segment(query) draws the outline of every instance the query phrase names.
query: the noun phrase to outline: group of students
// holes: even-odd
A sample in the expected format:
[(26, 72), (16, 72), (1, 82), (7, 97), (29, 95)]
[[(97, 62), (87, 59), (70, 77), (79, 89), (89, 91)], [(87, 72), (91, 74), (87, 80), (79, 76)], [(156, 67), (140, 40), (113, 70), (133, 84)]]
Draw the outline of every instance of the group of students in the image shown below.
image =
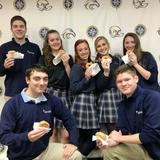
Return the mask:
[[(110, 147), (124, 142), (117, 139), (124, 134), (132, 134), (140, 132), (142, 126), (138, 126), (138, 130), (133, 126), (132, 130), (125, 131), (124, 125), (125, 119), (121, 120), (124, 111), (119, 110), (119, 105), (125, 100), (125, 95), (128, 97), (127, 91), (129, 87), (122, 87), (117, 85), (124, 81), (129, 81), (130, 77), (125, 77), (121, 80), (124, 71), (133, 79), (134, 88), (131, 86), (130, 97), (136, 89), (138, 82), (138, 94), (141, 94), (141, 88), (155, 90), (159, 92), (160, 88), (158, 84), (158, 71), (157, 64), (151, 53), (142, 51), (139, 39), (135, 33), (128, 33), (124, 36), (123, 43), (123, 55), (128, 54), (129, 63), (124, 65), (122, 59), (109, 53), (110, 45), (108, 41), (103, 35), (96, 38), (95, 43), (96, 56), (95, 60), (91, 60), (91, 52), (89, 44), (86, 39), (80, 39), (75, 42), (73, 58), (64, 50), (59, 32), (55, 30), (49, 30), (45, 38), (42, 50), (42, 56), (38, 45), (30, 42), (25, 36), (27, 30), (26, 26), (26, 22), (24, 18), (20, 16), (14, 16), (11, 20), (11, 29), (13, 36), (13, 40), (0, 46), (0, 76), (6, 75), (5, 82), (5, 97), (7, 101), (12, 96), (16, 96), (6, 103), (2, 112), (0, 127), (0, 142), (8, 146), (8, 156), (10, 160), (17, 159), (35, 159), (40, 160), (52, 158), (62, 157), (81, 158), (77, 149), (84, 155), (88, 155), (96, 146), (96, 142), (92, 142), (92, 137), (97, 131), (102, 130), (106, 132), (111, 138), (111, 142)], [(33, 123), (37, 121), (43, 120), (43, 118), (49, 122), (53, 130), (48, 133), (44, 130), (32, 131)], [(24, 54), (24, 59), (16, 59), (12, 57), (7, 57), (7, 54), (11, 49)], [(99, 71), (93, 76), (93, 68), (86, 66), (92, 63), (98, 65)], [(53, 144), (59, 145), (57, 142), (61, 142), (58, 147), (48, 145), (49, 139), (52, 135)], [(133, 141), (138, 143), (146, 142), (146, 138), (143, 134), (140, 139)], [(127, 120), (132, 121), (125, 125), (134, 124), (134, 116), (128, 117), (127, 115)], [(109, 64), (104, 62), (102, 58), (106, 56), (110, 60)], [(119, 128), (122, 132), (115, 132), (116, 126), (120, 125)], [(103, 148), (101, 142), (97, 141), (97, 147)], [(121, 70), (117, 74), (115, 79), (115, 70)], [(64, 151), (64, 155), (57, 151), (59, 149)], [(130, 116), (134, 112), (133, 108), (129, 113)], [(50, 114), (44, 116), (42, 112)], [(112, 153), (107, 152), (104, 157)], [(35, 109), (37, 104), (40, 109)], [(53, 156), (52, 148), (55, 152)], [(32, 67), (35, 63), (39, 64)], [(59, 97), (61, 100), (54, 98)], [(26, 110), (24, 106), (28, 106)], [(119, 111), (121, 114), (119, 118)], [(134, 71), (135, 68), (137, 75)], [(127, 105), (125, 101), (124, 104)]]

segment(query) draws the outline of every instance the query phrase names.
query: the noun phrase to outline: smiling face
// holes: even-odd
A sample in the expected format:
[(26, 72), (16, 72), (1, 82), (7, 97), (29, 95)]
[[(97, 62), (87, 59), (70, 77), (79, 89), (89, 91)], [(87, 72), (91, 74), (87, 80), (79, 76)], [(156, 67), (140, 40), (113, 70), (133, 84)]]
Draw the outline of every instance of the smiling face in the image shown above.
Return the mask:
[(24, 40), (25, 39), (25, 35), (27, 30), (24, 22), (20, 20), (16, 20), (12, 23), (11, 28), (11, 30), (14, 38), (19, 41)]
[(123, 72), (118, 74), (116, 78), (117, 89), (118, 88), (120, 90), (122, 94), (126, 95), (128, 97), (132, 96), (137, 86), (138, 80), (138, 76), (133, 74), (132, 73), (128, 71), (129, 72)]
[(26, 81), (28, 85), (27, 91), (28, 95), (34, 98), (36, 98), (42, 94), (46, 89), (48, 84), (48, 75), (46, 73), (38, 71), (32, 71), (30, 77), (26, 77)]
[(128, 51), (129, 50), (133, 51), (135, 48), (135, 44), (136, 46), (134, 38), (130, 36), (127, 36), (124, 40), (124, 48)]
[(97, 41), (96, 45), (95, 43), (96, 50), (99, 54), (104, 55), (106, 55), (106, 52), (108, 54), (109, 49), (109, 45), (105, 39), (99, 39), (101, 40)]
[(88, 61), (88, 58), (90, 54), (90, 50), (88, 44), (84, 42), (81, 43), (76, 46), (77, 55), (78, 54), (81, 60), (85, 60)]
[(56, 33), (49, 33), (48, 36), (48, 45), (52, 48), (50, 49), (54, 52), (58, 52), (61, 47), (62, 46), (61, 41), (59, 34), (55, 32)]

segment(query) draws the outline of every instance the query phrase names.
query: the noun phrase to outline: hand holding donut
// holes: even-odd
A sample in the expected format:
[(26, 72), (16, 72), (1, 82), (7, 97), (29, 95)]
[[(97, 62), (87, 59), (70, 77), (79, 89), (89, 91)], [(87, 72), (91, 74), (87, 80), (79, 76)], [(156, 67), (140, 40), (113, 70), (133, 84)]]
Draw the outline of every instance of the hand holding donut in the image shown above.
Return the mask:
[(88, 64), (88, 68), (86, 68), (85, 73), (85, 78), (89, 80), (92, 76), (92, 69)]
[(70, 59), (69, 55), (65, 53), (66, 54), (62, 54), (61, 56), (61, 59), (63, 63), (64, 67), (65, 66), (69, 64), (69, 57)]
[(127, 51), (128, 57), (130, 61), (130, 62), (133, 66), (137, 64), (138, 62), (137, 61), (137, 57), (133, 51)]
[(102, 68), (105, 69), (109, 69), (110, 68), (110, 64), (112, 61), (111, 57), (108, 55), (104, 56), (101, 58), (101, 60)]
[(16, 51), (12, 50), (11, 51), (7, 51), (9, 52), (5, 55), (8, 57), (4, 60), (4, 68), (7, 69), (12, 68), (10, 67), (14, 66), (14, 56), (16, 53)]
[(87, 64), (85, 66), (87, 70), (93, 63), (91, 62), (87, 62), (89, 63), (85, 63)]

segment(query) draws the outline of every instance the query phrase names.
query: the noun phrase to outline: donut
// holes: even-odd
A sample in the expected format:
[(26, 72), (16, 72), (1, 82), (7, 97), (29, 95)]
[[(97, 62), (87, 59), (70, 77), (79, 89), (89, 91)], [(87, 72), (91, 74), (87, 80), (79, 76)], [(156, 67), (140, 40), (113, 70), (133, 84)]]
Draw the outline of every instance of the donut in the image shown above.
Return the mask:
[(102, 140), (106, 140), (107, 139), (107, 135), (105, 133), (98, 131), (100, 132), (96, 132), (96, 136), (102, 139)]
[(108, 60), (106, 59), (111, 58), (107, 55), (103, 56), (102, 55), (102, 60)]
[(88, 62), (87, 64), (86, 62), (86, 69), (90, 67), (93, 63), (92, 62)]
[(7, 57), (12, 58), (14, 58), (16, 55), (16, 51), (14, 50), (10, 50), (9, 52), (8, 50)]
[(39, 122), (38, 126), (41, 127), (49, 128), (50, 126), (48, 122), (43, 120)]
[(59, 58), (60, 57), (64, 54), (65, 54), (65, 51), (62, 49), (60, 49), (58, 53)]
[(132, 50), (128, 50), (127, 49), (126, 54), (130, 54), (128, 53), (132, 52)]

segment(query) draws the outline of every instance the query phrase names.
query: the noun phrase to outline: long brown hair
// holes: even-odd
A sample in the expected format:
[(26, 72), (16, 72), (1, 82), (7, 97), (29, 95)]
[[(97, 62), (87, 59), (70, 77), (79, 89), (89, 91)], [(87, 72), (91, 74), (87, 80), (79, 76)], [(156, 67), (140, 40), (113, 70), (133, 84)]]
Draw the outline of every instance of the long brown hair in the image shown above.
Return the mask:
[(136, 54), (138, 62), (139, 62), (142, 57), (143, 54), (140, 41), (138, 37), (135, 33), (130, 32), (126, 34), (123, 39), (123, 54), (125, 55), (127, 50), (125, 49), (124, 44), (126, 37), (132, 37), (134, 39), (135, 45), (134, 53)]
[(44, 59), (44, 63), (45, 61), (46, 66), (51, 66), (52, 65), (52, 61), (54, 57), (53, 58), (52, 51), (52, 50), (48, 43), (49, 35), (50, 34), (54, 33), (58, 34), (59, 37), (61, 42), (61, 48), (60, 46), (59, 50), (62, 49), (63, 49), (62, 42), (62, 38), (61, 40), (60, 35), (58, 31), (56, 30), (49, 30), (46, 35), (43, 45), (42, 52), (43, 50)]
[(75, 56), (75, 62), (76, 64), (80, 64), (83, 68), (85, 68), (86, 62), (83, 61), (80, 57), (77, 51), (77, 46), (82, 43), (83, 43), (87, 44), (89, 51), (88, 63), (89, 62), (93, 61), (91, 59), (91, 52), (89, 44), (87, 40), (83, 39), (80, 39), (76, 41), (74, 46)]

